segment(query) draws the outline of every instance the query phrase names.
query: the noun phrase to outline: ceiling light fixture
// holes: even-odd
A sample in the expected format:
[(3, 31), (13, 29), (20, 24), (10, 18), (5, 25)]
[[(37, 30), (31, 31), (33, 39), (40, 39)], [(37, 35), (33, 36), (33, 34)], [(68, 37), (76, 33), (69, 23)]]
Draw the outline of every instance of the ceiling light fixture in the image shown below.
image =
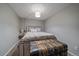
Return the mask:
[(35, 17), (40, 17), (40, 12), (38, 11), (35, 12)]

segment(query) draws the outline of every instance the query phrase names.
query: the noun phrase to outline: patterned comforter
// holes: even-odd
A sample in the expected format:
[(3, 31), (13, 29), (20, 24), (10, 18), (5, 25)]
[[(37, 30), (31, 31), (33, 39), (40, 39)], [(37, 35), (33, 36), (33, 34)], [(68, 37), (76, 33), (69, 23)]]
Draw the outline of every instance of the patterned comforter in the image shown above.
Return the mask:
[(50, 39), (46, 40), (32, 41), (30, 43), (30, 55), (33, 56), (58, 56), (56, 55), (61, 56), (66, 56), (67, 54), (67, 45), (63, 43), (56, 40)]

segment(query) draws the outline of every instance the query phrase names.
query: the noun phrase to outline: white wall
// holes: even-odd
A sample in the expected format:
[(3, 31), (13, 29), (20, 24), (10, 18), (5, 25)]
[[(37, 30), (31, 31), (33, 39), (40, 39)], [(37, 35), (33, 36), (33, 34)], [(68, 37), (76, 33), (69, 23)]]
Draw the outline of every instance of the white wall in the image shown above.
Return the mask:
[(53, 16), (45, 22), (45, 31), (47, 31), (47, 32), (55, 34), (58, 40), (59, 40), (66, 43), (67, 44), (68, 44), (69, 51), (70, 51), (75, 54), (78, 55), (79, 55), (79, 5), (73, 5), (61, 11), (55, 15)]
[(19, 21), (16, 15), (7, 4), (0, 4), (0, 55), (5, 55), (3, 54), (7, 53), (8, 50), (17, 42), (18, 38), (19, 25)]
[(20, 22), (21, 26), (20, 24), (21, 27), (19, 28), (24, 29), (27, 27), (25, 26), (41, 26), (42, 30), (44, 30), (44, 21), (39, 20), (35, 20), (25, 19), (20, 19)]

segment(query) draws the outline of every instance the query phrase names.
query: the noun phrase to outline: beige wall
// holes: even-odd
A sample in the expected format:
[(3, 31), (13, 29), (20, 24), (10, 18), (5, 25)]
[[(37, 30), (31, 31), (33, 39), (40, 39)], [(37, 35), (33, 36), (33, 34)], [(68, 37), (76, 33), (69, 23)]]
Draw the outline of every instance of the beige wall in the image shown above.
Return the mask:
[(73, 5), (59, 12), (53, 16), (45, 22), (45, 31), (51, 33), (53, 33), (55, 36), (56, 34), (56, 36), (58, 39), (59, 40), (66, 43), (67, 44), (68, 44), (69, 51), (77, 55), (79, 55), (79, 5), (77, 4), (78, 5), (73, 4)]
[(18, 34), (19, 32), (18, 33), (19, 29), (19, 22), (18, 18), (14, 12), (13, 13), (13, 9), (12, 11), (11, 8), (6, 4), (0, 4), (0, 55), (3, 55), (8, 52), (11, 47), (17, 42), (18, 38)]

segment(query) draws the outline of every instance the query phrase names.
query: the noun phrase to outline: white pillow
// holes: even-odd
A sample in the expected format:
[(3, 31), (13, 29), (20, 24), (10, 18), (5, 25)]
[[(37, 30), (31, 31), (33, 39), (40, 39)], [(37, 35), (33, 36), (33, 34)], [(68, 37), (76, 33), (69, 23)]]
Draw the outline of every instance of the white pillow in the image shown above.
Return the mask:
[(40, 32), (41, 32), (41, 28), (37, 28), (37, 31)]
[(30, 28), (30, 30), (29, 28), (30, 32), (40, 32), (41, 30), (41, 28)]

